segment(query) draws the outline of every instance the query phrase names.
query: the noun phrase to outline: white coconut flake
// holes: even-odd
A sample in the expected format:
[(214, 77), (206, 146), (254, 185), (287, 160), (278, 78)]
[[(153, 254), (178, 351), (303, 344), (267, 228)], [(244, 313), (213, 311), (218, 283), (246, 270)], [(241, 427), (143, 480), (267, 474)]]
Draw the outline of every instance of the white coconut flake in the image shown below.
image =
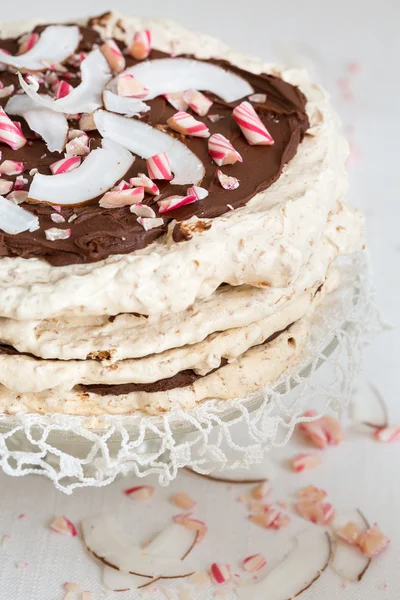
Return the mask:
[(132, 154), (116, 142), (105, 138), (102, 143), (102, 148), (91, 151), (81, 166), (69, 172), (56, 175), (47, 176), (39, 173), (34, 176), (29, 192), (29, 197), (34, 200), (52, 203), (56, 197), (58, 205), (72, 205), (82, 203), (102, 195), (124, 176), (134, 161)]
[(156, 154), (163, 152), (167, 153), (174, 178), (171, 184), (198, 184), (204, 176), (205, 170), (203, 163), (188, 147), (175, 138), (138, 120), (131, 119), (102, 110), (98, 110), (93, 116), (97, 127), (102, 136), (110, 138), (144, 159), (148, 159)]
[(6, 233), (14, 235), (27, 231), (36, 231), (39, 227), (39, 221), (38, 217), (14, 203), (13, 201), (0, 196), (0, 229)]
[(104, 106), (108, 111), (124, 115), (128, 117), (139, 116), (140, 114), (148, 112), (151, 107), (139, 99), (119, 96), (119, 95), (110, 90), (105, 90), (103, 93), (103, 100)]
[(82, 82), (67, 95), (63, 98), (55, 100), (48, 96), (38, 94), (39, 85), (35, 77), (28, 76), (29, 84), (27, 84), (21, 74), (19, 74), (19, 79), (21, 86), (28, 96), (39, 105), (50, 109), (53, 111), (73, 115), (81, 113), (91, 113), (102, 106), (102, 93), (111, 76), (110, 68), (104, 56), (101, 51), (97, 49), (90, 53), (86, 59), (82, 62)]
[[(49, 109), (39, 105), (31, 98), (26, 95), (17, 95), (10, 99), (5, 108), (5, 112), (10, 115), (15, 115), (23, 117), (28, 124), (30, 128), (43, 138), (50, 152), (62, 152), (67, 141), (68, 127), (68, 123), (64, 114), (55, 112)], [(46, 96), (38, 95), (41, 97), (46, 98)]]
[(0, 62), (6, 65), (20, 69), (31, 71), (39, 71), (43, 68), (45, 61), (51, 64), (61, 63), (73, 54), (79, 44), (80, 38), (80, 34), (79, 27), (75, 26), (52, 25), (46, 28), (42, 33), (38, 41), (31, 50), (21, 55), (13, 56), (8, 54), (0, 49)]
[(214, 64), (185, 58), (172, 58), (145, 61), (127, 69), (123, 74), (131, 74), (143, 84), (149, 91), (143, 100), (151, 100), (160, 95), (184, 91), (192, 88), (198, 90), (206, 90), (215, 94), (227, 102), (233, 102), (253, 93), (254, 89), (247, 81), (233, 72)]

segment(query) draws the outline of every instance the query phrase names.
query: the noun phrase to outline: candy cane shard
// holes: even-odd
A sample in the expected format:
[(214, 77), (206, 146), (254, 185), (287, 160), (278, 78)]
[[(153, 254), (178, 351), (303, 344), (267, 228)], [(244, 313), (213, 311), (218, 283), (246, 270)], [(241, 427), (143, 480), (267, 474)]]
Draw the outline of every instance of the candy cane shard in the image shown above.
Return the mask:
[(321, 464), (321, 457), (315, 454), (305, 453), (301, 453), (296, 456), (291, 460), (291, 464), (293, 471), (298, 472), (302, 472), (308, 470), (314, 469)]
[(171, 180), (172, 178), (172, 174), (168, 154), (164, 152), (153, 155), (146, 160), (149, 177), (150, 179)]
[(213, 103), (209, 98), (197, 90), (191, 89), (185, 91), (183, 95), (184, 100), (192, 110), (200, 116), (205, 116), (208, 112)]
[(77, 168), (81, 163), (81, 158), (77, 156), (75, 157), (65, 158), (50, 165), (50, 169), (53, 175), (56, 175), (69, 172)]
[(169, 118), (167, 122), (170, 128), (182, 134), (197, 137), (208, 138), (210, 134), (209, 130), (204, 123), (198, 121), (188, 113), (183, 111), (179, 111)]
[(245, 101), (238, 105), (233, 111), (232, 115), (239, 126), (243, 134), (250, 145), (271, 145), (275, 142), (257, 114), (253, 106), (249, 102)]
[(239, 161), (239, 162), (243, 162), (241, 155), (237, 152), (228, 139), (221, 134), (213, 134), (208, 141), (208, 151), (210, 155), (218, 166), (222, 166), (230, 164), (234, 164)]
[(231, 579), (231, 575), (230, 566), (226, 564), (218, 563), (213, 563), (210, 570), (213, 581), (217, 584), (222, 584)]
[(45, 61), (52, 64), (64, 62), (67, 58), (73, 54), (79, 44), (80, 38), (79, 26), (71, 26), (53, 25), (48, 27), (42, 32), (38, 41), (32, 48), (25, 53), (17, 56), (12, 56), (0, 49), (0, 62), (4, 64), (18, 69), (30, 71), (41, 71), (45, 65)]
[(187, 189), (187, 196), (195, 196), (198, 200), (202, 200), (208, 197), (209, 193), (207, 189), (197, 186), (192, 186)]
[(375, 439), (383, 443), (391, 443), (395, 442), (400, 441), (400, 427), (387, 427), (383, 428), (379, 428), (375, 430), (374, 435)]
[(169, 104), (179, 111), (185, 111), (188, 107), (188, 103), (185, 101), (183, 92), (176, 92), (174, 93), (164, 94), (164, 98), (168, 101)]
[(12, 189), (14, 184), (12, 183), (14, 182), (3, 179), (0, 179), (0, 195), (4, 195), (9, 193)]
[(251, 573), (255, 573), (261, 570), (266, 566), (267, 562), (262, 554), (259, 553), (248, 557), (244, 559), (243, 563), (243, 567), (246, 571)]
[(345, 510), (339, 510), (332, 523), (333, 530), (336, 536), (333, 551), (332, 561), (331, 565), (334, 571), (347, 581), (360, 581), (371, 564), (371, 559), (363, 555), (360, 551), (358, 547), (362, 537), (370, 527), (369, 523), (362, 513), (356, 509), (347, 509)]
[(223, 173), (218, 168), (217, 172), (217, 176), (219, 180), (222, 187), (226, 190), (234, 190), (238, 188), (239, 186), (239, 180), (233, 176), (229, 176)]
[(24, 170), (24, 163), (19, 161), (9, 160), (4, 160), (0, 165), (0, 175), (17, 175), (21, 174)]
[(126, 63), (125, 58), (122, 53), (115, 41), (109, 38), (100, 48), (100, 49), (107, 61), (111, 70), (117, 73), (121, 72), (125, 69)]
[(119, 96), (126, 97), (130, 97), (137, 98), (141, 99), (147, 95), (148, 91), (133, 75), (129, 74), (123, 74), (118, 77), (117, 84), (117, 92)]
[(286, 600), (294, 598), (314, 583), (321, 575), (328, 565), (331, 557), (331, 545), (329, 536), (324, 532), (309, 529), (298, 535), (294, 542), (294, 547), (280, 564), (267, 574), (265, 578), (256, 583), (238, 587), (235, 591), (241, 600), (258, 600), (262, 599), (275, 600)]
[(5, 112), (3, 108), (0, 107), (0, 141), (9, 145), (13, 150), (17, 150), (24, 146), (27, 142), (27, 140), (21, 131), (20, 127), (9, 118)]
[[(120, 208), (126, 206), (130, 206), (137, 203), (141, 203), (144, 197), (144, 187), (139, 187), (137, 188), (129, 189), (118, 191), (109, 191), (103, 196), (99, 202), (100, 207), (112, 209), (116, 208)], [(150, 486), (141, 486), (142, 491)], [(133, 498), (133, 492), (132, 495)]]
[(165, 199), (158, 202), (159, 208), (159, 213), (162, 214), (170, 211), (175, 210), (183, 206), (193, 203), (197, 201), (197, 197), (193, 195), (194, 196), (182, 196), (176, 195)]
[(19, 40), (18, 54), (24, 54), (30, 50), (36, 45), (39, 40), (39, 34), (34, 32), (23, 35)]
[(56, 100), (62, 99), (63, 98), (70, 94), (73, 89), (73, 87), (65, 81), (60, 81), (57, 85), (55, 89), (55, 96)]
[(152, 41), (151, 31), (147, 29), (135, 32), (131, 45), (129, 47), (128, 51), (131, 56), (137, 60), (142, 60), (146, 59), (149, 55), (151, 51), (151, 39)]
[(37, 173), (34, 177), (29, 192), (29, 198), (38, 201), (46, 202), (53, 204), (56, 198), (59, 205), (72, 205), (82, 203), (102, 195), (123, 177), (135, 160), (131, 153), (114, 141), (105, 138), (102, 143), (102, 147), (92, 151), (81, 165), (72, 171), (58, 175), (47, 176)]
[(145, 99), (150, 100), (162, 95), (185, 91), (189, 89), (200, 90), (206, 90), (220, 97), (227, 102), (233, 102), (255, 92), (252, 86), (244, 79), (232, 72), (214, 64), (186, 58), (168, 58), (145, 61), (129, 68), (124, 72), (134, 75), (150, 91)]
[(29, 231), (33, 232), (39, 229), (39, 221), (38, 217), (19, 206), (11, 200), (0, 196), (0, 230), (1, 230), (8, 234), (15, 235), (29, 230)]
[(132, 186), (137, 187), (144, 187), (145, 192), (157, 196), (160, 192), (158, 186), (148, 177), (144, 173), (139, 173), (137, 177), (133, 178), (130, 178), (129, 182)]
[(154, 219), (156, 218), (156, 214), (153, 209), (149, 206), (144, 204), (138, 203), (139, 204), (135, 204), (130, 207), (130, 212), (134, 214), (139, 217), (146, 218)]
[(72, 231), (70, 229), (48, 228), (50, 229), (45, 230), (45, 236), (47, 240), (52, 241), (63, 240), (68, 239), (71, 235)]
[[(107, 515), (88, 518), (82, 522), (82, 529), (84, 540), (89, 551), (97, 558), (114, 569), (148, 578), (167, 577), (184, 577), (193, 573), (192, 569), (179, 558), (171, 557), (171, 547), (174, 543), (173, 538), (179, 539), (183, 536), (188, 539), (183, 529), (178, 531), (170, 526), (168, 532), (160, 535), (154, 555), (147, 548), (143, 550), (132, 543), (119, 528), (113, 517)], [(192, 535), (190, 548), (192, 547), (194, 538)]]
[(82, 80), (79, 86), (75, 88), (66, 96), (57, 100), (53, 99), (49, 96), (38, 94), (39, 84), (35, 77), (27, 76), (30, 84), (26, 83), (21, 74), (19, 74), (19, 81), (22, 88), (31, 99), (39, 105), (57, 112), (61, 112), (66, 114), (91, 113), (102, 106), (102, 95), (104, 88), (111, 78), (111, 74), (109, 66), (101, 51), (97, 49), (90, 53), (87, 58), (83, 61), (81, 69), (82, 75)]
[(164, 225), (164, 220), (161, 218), (148, 218), (140, 216), (139, 216), (137, 220), (137, 221), (143, 228), (146, 231), (159, 227)]

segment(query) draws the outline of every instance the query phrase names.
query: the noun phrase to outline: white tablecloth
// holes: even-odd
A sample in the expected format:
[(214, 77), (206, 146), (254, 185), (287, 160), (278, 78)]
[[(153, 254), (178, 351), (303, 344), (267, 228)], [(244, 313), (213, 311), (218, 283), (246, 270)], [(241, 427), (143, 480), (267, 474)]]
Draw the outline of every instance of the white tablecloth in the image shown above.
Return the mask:
[[(188, 26), (218, 36), (241, 51), (271, 59), (278, 58), (296, 66), (304, 64), (330, 89), (353, 146), (351, 177), (352, 200), (365, 209), (368, 220), (370, 252), (375, 273), (379, 307), (385, 319), (394, 326), (399, 324), (400, 257), (399, 224), (399, 196), (400, 184), (399, 153), (400, 125), (399, 114), (400, 80), (395, 62), (400, 53), (399, 35), (400, 7), (397, 0), (359, 0), (322, 3), (317, 0), (268, 2), (260, 0), (191, 3), (186, 0), (133, 3), (120, 0), (114, 7), (139, 15), (170, 17)], [(139, 541), (155, 533), (176, 511), (167, 501), (173, 491), (188, 490), (197, 500), (196, 515), (206, 521), (210, 529), (207, 540), (196, 548), (193, 559), (199, 568), (207, 568), (212, 561), (225, 561), (235, 565), (248, 554), (263, 550), (271, 566), (287, 550), (290, 536), (302, 525), (296, 520), (288, 531), (266, 532), (249, 523), (244, 508), (236, 499), (240, 492), (183, 472), (169, 489), (158, 489), (150, 502), (143, 505), (129, 500), (121, 492), (135, 481), (119, 481), (106, 489), (82, 490), (69, 497), (56, 492), (48, 481), (38, 478), (12, 479), (0, 474), (0, 537), (11, 532), (9, 544), (0, 548), (0, 600), (57, 600), (63, 598), (62, 582), (77, 581), (93, 592), (95, 600), (105, 597), (100, 578), (100, 569), (85, 553), (79, 539), (64, 538), (48, 530), (47, 524), (55, 515), (64, 514), (76, 522), (94, 512), (113, 510)], [(301, 597), (305, 600), (371, 600), (380, 599), (397, 600), (400, 596), (400, 521), (398, 514), (400, 487), (398, 472), (400, 446), (380, 446), (365, 433), (349, 432), (343, 445), (324, 454), (323, 466), (317, 471), (301, 475), (292, 474), (286, 467), (284, 457), (295, 452), (293, 444), (274, 457), (283, 465), (280, 475), (274, 484), (275, 499), (285, 499), (300, 486), (312, 482), (325, 487), (334, 506), (359, 506), (371, 520), (377, 520), (392, 541), (390, 549), (375, 562), (361, 583), (342, 587), (340, 579), (330, 572)], [(392, 330), (382, 335), (366, 353), (366, 372), (389, 403), (392, 423), (400, 423), (400, 386), (398, 374), (400, 363), (396, 332)], [(2, 4), (1, 18), (38, 17), (38, 12), (55, 19), (100, 12), (109, 8), (107, 0), (59, 3), (42, 0), (41, 4), (24, 2)], [(350, 74), (348, 67), (354, 60), (360, 66), (359, 73)], [(146, 592), (148, 598), (166, 598), (160, 591)], [(212, 591), (196, 596), (203, 599), (214, 597)], [(115, 597), (135, 599), (134, 592)], [(24, 569), (15, 566), (26, 561), (29, 565)]]

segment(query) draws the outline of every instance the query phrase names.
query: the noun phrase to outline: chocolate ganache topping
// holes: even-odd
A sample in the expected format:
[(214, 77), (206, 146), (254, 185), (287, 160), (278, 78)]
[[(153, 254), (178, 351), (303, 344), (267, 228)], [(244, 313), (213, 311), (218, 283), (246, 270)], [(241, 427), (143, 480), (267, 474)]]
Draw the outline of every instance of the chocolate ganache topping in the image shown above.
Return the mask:
[[(178, 242), (190, 238), (190, 233), (182, 222), (193, 217), (211, 219), (244, 205), (253, 197), (273, 184), (279, 177), (283, 168), (294, 156), (309, 125), (305, 109), (306, 99), (299, 89), (272, 75), (254, 75), (221, 60), (209, 60), (214, 64), (231, 71), (248, 81), (256, 93), (265, 95), (266, 101), (252, 104), (274, 140), (274, 145), (249, 145), (232, 115), (232, 109), (247, 98), (228, 104), (205, 90), (213, 104), (207, 116), (202, 117), (195, 115), (196, 120), (204, 122), (212, 134), (219, 133), (227, 138), (243, 158), (243, 162), (224, 166), (223, 172), (238, 179), (241, 185), (236, 189), (227, 191), (221, 185), (217, 176), (218, 167), (208, 153), (207, 140), (173, 133), (166, 121), (177, 112), (161, 95), (147, 102), (151, 110), (141, 116), (141, 120), (176, 137), (198, 156), (205, 166), (205, 176), (200, 185), (209, 191), (207, 198), (161, 215), (164, 219), (164, 225), (146, 231), (131, 212), (129, 206), (114, 209), (100, 208), (98, 198), (79, 206), (62, 206), (59, 213), (66, 221), (56, 226), (61, 229), (72, 229), (69, 239), (48, 240), (44, 231), (55, 226), (51, 217), (55, 208), (45, 203), (24, 202), (21, 206), (39, 217), (40, 229), (13, 235), (0, 232), (0, 257), (44, 258), (52, 266), (97, 262), (111, 255), (130, 253), (145, 247), (166, 232), (168, 224), (173, 219), (177, 221), (173, 233), (174, 240)], [(49, 151), (46, 144), (30, 129), (22, 117), (14, 120), (19, 120), (28, 143), (18, 150), (13, 150), (6, 144), (0, 144), (2, 160), (23, 161), (27, 191), (33, 178), (32, 168), (45, 175), (51, 175), (50, 165), (62, 158), (60, 153)], [(158, 201), (173, 195), (186, 195), (187, 186), (173, 185), (167, 181), (158, 180), (161, 197), (146, 195), (142, 203), (151, 206), (158, 217)], [(89, 27), (81, 27), (81, 43), (77, 51), (88, 52), (103, 42), (98, 33)], [(145, 160), (138, 156), (125, 176), (125, 180), (147, 171)], [(0, 79), (4, 86), (12, 84), (19, 90), (18, 76), (9, 70), (0, 72)], [(0, 40), (0, 48), (14, 54), (18, 51), (18, 39)], [(81, 83), (75, 66), (68, 63), (68, 83), (75, 87)], [(100, 146), (102, 138), (97, 131), (88, 132), (91, 150)], [(166, 54), (153, 49), (148, 59), (171, 58)], [(125, 55), (127, 68), (138, 62), (125, 52), (126, 48), (119, 44)], [(78, 129), (79, 120), (69, 119), (70, 129)], [(9, 98), (0, 98), (0, 104), (4, 109)], [(209, 115), (219, 115), (219, 119), (213, 123)], [(198, 227), (209, 228), (209, 223), (199, 223)], [(41, 89), (41, 93), (48, 93), (48, 89)], [(17, 176), (9, 176), (9, 180), (15, 180)], [(42, 26), (34, 31), (42, 32)]]

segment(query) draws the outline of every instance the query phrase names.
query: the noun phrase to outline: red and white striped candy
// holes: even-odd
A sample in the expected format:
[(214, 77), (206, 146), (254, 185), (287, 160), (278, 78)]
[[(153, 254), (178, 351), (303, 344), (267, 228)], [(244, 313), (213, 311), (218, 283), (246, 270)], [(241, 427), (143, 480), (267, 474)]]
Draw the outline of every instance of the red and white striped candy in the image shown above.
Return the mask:
[(244, 101), (233, 110), (233, 117), (239, 126), (248, 143), (251, 145), (271, 145), (275, 142), (257, 114), (253, 106), (249, 102)]
[(53, 175), (55, 175), (69, 172), (73, 170), (78, 167), (81, 163), (81, 158), (78, 156), (74, 156), (62, 159), (50, 165), (50, 169)]
[(186, 205), (193, 203), (197, 201), (197, 197), (193, 195), (194, 196), (183, 196), (175, 195), (167, 198), (158, 202), (159, 208), (159, 213), (162, 214), (179, 208)]
[(27, 140), (21, 131), (19, 122), (13, 122), (7, 115), (2, 107), (0, 107), (0, 141), (9, 145), (13, 150), (17, 150), (24, 146), (27, 142)]
[(188, 113), (183, 111), (179, 111), (169, 118), (167, 122), (170, 128), (182, 134), (196, 137), (207, 138), (210, 136), (209, 130), (205, 124), (201, 122), (196, 120), (193, 116)]
[(319, 525), (324, 525), (330, 523), (335, 515), (335, 511), (333, 507), (330, 503), (324, 503), (320, 501), (314, 502), (305, 501), (301, 501), (296, 504), (296, 508), (299, 514), (305, 519)]
[(58, 533), (65, 535), (69, 535), (73, 537), (77, 537), (78, 533), (76, 528), (72, 522), (64, 516), (58, 516), (50, 525), (50, 529)]
[(327, 492), (324, 490), (312, 485), (303, 488), (299, 491), (298, 495), (301, 500), (310, 501), (308, 502), (320, 501), (326, 498)]
[(67, 96), (73, 89), (73, 88), (70, 84), (65, 81), (59, 81), (55, 88), (55, 98), (57, 99), (61, 99)]
[(109, 38), (100, 48), (110, 67), (112, 71), (117, 73), (121, 72), (125, 69), (126, 63), (125, 58), (122, 53), (115, 41)]
[(306, 470), (310, 470), (315, 468), (321, 464), (321, 458), (315, 454), (302, 453), (292, 458), (291, 463), (292, 469), (296, 472), (301, 472)]
[[(299, 427), (300, 429), (316, 447), (323, 449), (330, 445), (337, 445), (342, 441), (344, 436), (341, 424), (338, 420), (330, 416), (325, 416), (314, 421), (301, 423)], [(312, 417), (316, 415), (315, 411), (308, 411), (302, 416), (307, 417)]]
[(400, 427), (388, 427), (384, 428), (376, 429), (374, 433), (374, 437), (379, 441), (385, 443), (390, 443), (395, 442), (400, 440)]
[(198, 532), (197, 543), (203, 540), (206, 535), (208, 531), (208, 527), (204, 522), (197, 519), (193, 519), (189, 514), (181, 514), (173, 516), (173, 521), (182, 525), (188, 529), (194, 531)]
[[(114, 191), (123, 191), (129, 189), (133, 188), (132, 187), (129, 183), (124, 180), (121, 180), (119, 184), (116, 187), (111, 190)], [(142, 186), (138, 186), (136, 187), (140, 187)]]
[(239, 180), (236, 178), (232, 176), (228, 176), (225, 174), (220, 171), (222, 170), (217, 170), (217, 175), (221, 185), (225, 190), (234, 190), (238, 188), (239, 186)]
[(0, 180), (0, 195), (5, 195), (12, 191), (13, 185), (13, 183), (14, 182), (1, 179)]
[(23, 54), (27, 52), (33, 48), (35, 46), (39, 39), (39, 34), (37, 33), (30, 33), (23, 35), (19, 40), (19, 42), (18, 55)]
[(361, 540), (363, 534), (361, 530), (357, 524), (349, 522), (336, 532), (337, 537), (349, 544), (352, 545), (358, 546)]
[(209, 194), (208, 190), (199, 186), (194, 185), (194, 186), (189, 187), (187, 190), (187, 196), (195, 196), (198, 200), (202, 200), (206, 198)]
[(105, 208), (112, 209), (119, 208), (136, 204), (141, 203), (144, 197), (144, 189), (142, 186), (137, 188), (113, 191), (106, 192), (99, 202), (100, 207)]
[(154, 211), (150, 206), (139, 203), (135, 204), (130, 207), (130, 212), (134, 214), (139, 217), (146, 218), (154, 219), (156, 217), (156, 213)]
[(146, 485), (138, 486), (127, 489), (123, 492), (130, 498), (141, 501), (149, 499), (153, 494), (155, 490), (154, 486)]
[(280, 515), (276, 518), (272, 524), (271, 528), (278, 530), (286, 527), (290, 524), (291, 520), (290, 516), (286, 514), (280, 513)]
[(133, 75), (129, 74), (125, 74), (120, 76), (119, 77), (117, 83), (117, 92), (119, 96), (125, 97), (140, 98), (144, 98), (148, 93), (148, 89), (141, 84)]
[(129, 47), (128, 51), (131, 56), (137, 60), (142, 60), (146, 59), (149, 55), (151, 51), (151, 31), (146, 29), (147, 30), (142, 30), (135, 33), (131, 44)]
[(377, 524), (375, 524), (367, 530), (363, 536), (360, 541), (359, 546), (363, 554), (369, 558), (372, 558), (383, 551), (390, 543), (390, 539), (385, 536), (380, 530)]
[(89, 140), (87, 134), (83, 134), (70, 140), (66, 145), (65, 149), (65, 153), (66, 157), (70, 157), (83, 156), (90, 152), (89, 144), (88, 146)]
[(184, 93), (182, 92), (176, 92), (174, 93), (170, 93), (164, 94), (164, 98), (177, 110), (180, 111), (184, 111), (188, 108), (188, 104), (187, 103), (184, 99)]
[(190, 89), (184, 92), (183, 97), (185, 101), (192, 110), (200, 116), (205, 116), (208, 112), (213, 103), (210, 99), (200, 92), (194, 89)]
[(322, 417), (321, 422), (326, 434), (328, 440), (328, 444), (333, 445), (339, 445), (343, 440), (344, 435), (342, 426), (339, 420), (329, 415)]
[(28, 179), (24, 178), (22, 175), (18, 175), (20, 176), (17, 176), (15, 181), (14, 184), (14, 189), (17, 190), (23, 190), (25, 186), (28, 182)]
[(148, 159), (146, 161), (148, 173), (150, 179), (156, 179), (171, 180), (173, 178), (167, 153), (163, 152), (154, 155)]
[(237, 152), (228, 139), (221, 134), (213, 134), (208, 141), (208, 151), (210, 155), (218, 166), (222, 166), (227, 165), (234, 164), (239, 161), (239, 162), (243, 162), (241, 155)]
[(267, 562), (262, 554), (259, 553), (248, 557), (244, 559), (243, 563), (243, 567), (246, 571), (251, 573), (255, 573), (261, 570), (266, 566)]
[(217, 563), (213, 563), (210, 570), (213, 579), (215, 583), (219, 584), (223, 584), (231, 578), (230, 566), (226, 564)]
[(23, 172), (24, 170), (24, 164), (25, 163), (12, 160), (5, 160), (4, 162), (0, 164), (0, 174), (3, 175), (17, 175)]
[(143, 228), (146, 231), (159, 227), (163, 225), (164, 225), (164, 220), (161, 218), (147, 218), (139, 216), (137, 219), (137, 221)]
[(258, 484), (252, 489), (250, 494), (253, 499), (257, 500), (261, 500), (265, 498), (272, 490), (271, 484), (267, 481), (263, 482), (261, 482)]
[(159, 195), (159, 189), (157, 185), (148, 177), (144, 173), (139, 173), (138, 176), (129, 180), (130, 184), (135, 187), (144, 187), (145, 192), (154, 195)]

